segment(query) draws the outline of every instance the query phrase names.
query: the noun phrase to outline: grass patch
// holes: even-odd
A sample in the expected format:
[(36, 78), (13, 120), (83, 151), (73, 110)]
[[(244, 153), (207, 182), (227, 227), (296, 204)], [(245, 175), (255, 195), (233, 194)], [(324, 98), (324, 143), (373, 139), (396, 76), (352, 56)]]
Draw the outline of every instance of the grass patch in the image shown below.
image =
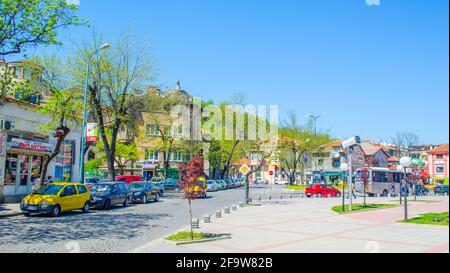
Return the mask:
[[(360, 204), (353, 204), (352, 209), (353, 212), (358, 211), (365, 211), (378, 209), (382, 209), (395, 207), (398, 205), (390, 204), (366, 204), (368, 205)], [(349, 212), (349, 205), (345, 205), (345, 209), (346, 210), (342, 211), (342, 205), (338, 206), (336, 206), (332, 207), (332, 211), (336, 212), (337, 213)]]
[(423, 214), (415, 218), (410, 219), (406, 222), (404, 220), (398, 221), (402, 223), (420, 224), (432, 225), (449, 226), (449, 212), (445, 212), (441, 213), (433, 213)]
[[(166, 238), (166, 240), (175, 241), (192, 241), (191, 232), (187, 231), (183, 231), (172, 235)], [(201, 240), (206, 238), (206, 234), (194, 232), (194, 240)]]

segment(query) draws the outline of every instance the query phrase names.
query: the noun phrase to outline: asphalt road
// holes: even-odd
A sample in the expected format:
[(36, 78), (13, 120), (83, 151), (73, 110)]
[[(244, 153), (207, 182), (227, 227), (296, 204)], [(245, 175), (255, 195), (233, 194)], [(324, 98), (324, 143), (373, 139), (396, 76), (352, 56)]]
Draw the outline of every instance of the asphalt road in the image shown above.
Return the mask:
[[(189, 225), (188, 203), (181, 194), (169, 193), (157, 203), (149, 203), (145, 205), (133, 205), (127, 208), (118, 207), (109, 211), (95, 210), (88, 214), (83, 214), (79, 211), (64, 214), (57, 218), (51, 218), (43, 216), (39, 216), (28, 218), (21, 216), (0, 219), (0, 252), (26, 253), (30, 252), (34, 253), (77, 252), (87, 253), (92, 252), (104, 252), (108, 253), (129, 252), (156, 239), (167, 236)], [(205, 214), (214, 214), (215, 211), (238, 203), (244, 199), (244, 189), (240, 188), (220, 192), (210, 193), (207, 199), (193, 201), (193, 211), (194, 217), (202, 219)], [(279, 198), (283, 191), (282, 187), (265, 187), (260, 186), (251, 188), (251, 195), (255, 200), (259, 196), (264, 197), (270, 195)]]

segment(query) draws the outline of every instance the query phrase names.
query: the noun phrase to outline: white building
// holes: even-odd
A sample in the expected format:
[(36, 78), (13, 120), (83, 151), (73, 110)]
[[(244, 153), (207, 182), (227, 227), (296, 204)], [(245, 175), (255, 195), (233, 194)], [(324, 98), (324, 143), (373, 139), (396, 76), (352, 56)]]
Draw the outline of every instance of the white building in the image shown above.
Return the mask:
[[(40, 126), (49, 119), (37, 110), (41, 102), (39, 96), (27, 100), (21, 99), (16, 99), (13, 95), (9, 94), (8, 98), (0, 104), (0, 202), (18, 202), (24, 196), (32, 191), (34, 181), (39, 179), (44, 156), (54, 151), (56, 139), (53, 135), (45, 134)], [(62, 181), (78, 181), (79, 177), (79, 154), (80, 150), (81, 130), (72, 130), (66, 138), (60, 154), (48, 165), (47, 177), (50, 176), (54, 179)], [(26, 74), (22, 71), (18, 76)], [(21, 67), (17, 64), (17, 68)]]

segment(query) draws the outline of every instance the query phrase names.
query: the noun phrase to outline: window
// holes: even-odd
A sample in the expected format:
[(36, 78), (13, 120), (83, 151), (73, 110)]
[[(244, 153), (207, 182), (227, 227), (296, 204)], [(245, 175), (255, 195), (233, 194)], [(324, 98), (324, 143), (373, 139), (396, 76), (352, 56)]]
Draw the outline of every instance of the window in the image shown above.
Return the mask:
[(387, 174), (386, 172), (374, 171), (372, 174), (373, 183), (374, 182), (387, 182), (388, 178), (387, 180)]
[(5, 171), (6, 169), (4, 180), (4, 184), (7, 185), (15, 185), (16, 182), (17, 166), (18, 155), (16, 154), (7, 154), (6, 158), (6, 162)]
[(151, 136), (158, 136), (160, 134), (158, 126), (154, 124), (147, 124), (146, 127), (146, 135)]
[(437, 154), (439, 155), (436, 155), (436, 159), (438, 160), (442, 160), (444, 157), (445, 156), (441, 154)]
[(178, 162), (182, 162), (183, 160), (183, 153), (179, 151), (177, 152), (175, 152), (171, 153), (170, 157), (170, 161)]
[(158, 161), (159, 159), (159, 152), (156, 150), (146, 150), (145, 153), (146, 155), (145, 156), (146, 160), (151, 161)]
[(79, 186), (81, 185), (77, 186), (79, 194), (83, 194), (87, 193), (87, 189), (83, 186)]
[(323, 167), (324, 163), (324, 160), (323, 159), (319, 159), (318, 162), (318, 167)]
[(439, 174), (444, 174), (444, 166), (443, 164), (439, 164), (437, 165), (436, 166), (436, 173)]
[(73, 167), (75, 155), (75, 142), (71, 140), (66, 140), (63, 144), (60, 152), (56, 158), (55, 175), (55, 179), (59, 181), (70, 181), (72, 178)]
[(63, 191), (62, 195), (66, 197), (68, 196), (72, 196), (76, 195), (76, 191), (75, 186), (67, 186)]
[(333, 159), (332, 164), (333, 168), (340, 168), (341, 164), (341, 160), (339, 159)]

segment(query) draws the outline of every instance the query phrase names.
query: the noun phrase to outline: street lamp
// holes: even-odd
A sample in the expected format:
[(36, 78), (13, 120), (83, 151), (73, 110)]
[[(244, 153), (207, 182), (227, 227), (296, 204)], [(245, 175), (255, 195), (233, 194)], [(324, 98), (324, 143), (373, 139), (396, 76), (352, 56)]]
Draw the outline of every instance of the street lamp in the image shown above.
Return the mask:
[[(342, 212), (345, 212), (345, 183), (343, 180), (342, 187)], [(349, 165), (346, 163), (342, 163), (340, 167), (341, 172), (343, 173), (343, 177), (344, 177), (346, 172), (349, 171)]]
[(325, 114), (327, 113), (323, 113), (319, 115), (315, 115), (310, 113), (310, 114), (305, 115), (305, 118), (309, 118), (313, 120), (314, 122), (314, 131), (316, 137), (317, 135), (317, 120), (327, 115)]
[(403, 168), (404, 172), (404, 183), (403, 181), (404, 186), (405, 198), (404, 202), (405, 208), (405, 214), (404, 219), (405, 217), (405, 222), (408, 221), (408, 217), (407, 202), (407, 195), (408, 197), (407, 188), (407, 182), (406, 178), (407, 170), (411, 165), (411, 158), (407, 157), (402, 157), (400, 160), (400, 164)]
[(80, 151), (80, 156), (79, 160), (80, 168), (79, 166), (80, 174), (80, 180), (79, 178), (80, 183), (84, 183), (84, 172), (85, 144), (86, 137), (87, 117), (87, 113), (86, 109), (87, 105), (88, 90), (88, 86), (90, 70), (90, 63), (94, 55), (101, 51), (109, 48), (111, 46), (107, 43), (105, 43), (99, 48), (92, 52), (89, 56), (86, 69), (85, 88), (84, 93), (83, 116), (82, 136), (81, 140)]
[[(400, 180), (399, 195), (400, 205), (402, 205), (402, 199), (401, 190), (402, 186), (401, 183), (402, 183)], [(404, 167), (400, 165), (397, 166), (397, 171), (401, 173), (405, 172), (404, 171)], [(394, 186), (395, 188), (395, 185)]]

